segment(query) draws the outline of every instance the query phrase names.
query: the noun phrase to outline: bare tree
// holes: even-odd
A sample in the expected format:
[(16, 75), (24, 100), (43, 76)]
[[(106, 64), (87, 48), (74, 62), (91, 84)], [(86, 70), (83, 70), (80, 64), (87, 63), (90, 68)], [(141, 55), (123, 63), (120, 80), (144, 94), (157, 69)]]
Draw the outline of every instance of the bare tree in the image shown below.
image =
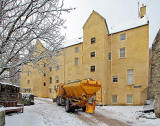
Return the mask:
[[(63, 1), (65, 0), (0, 0), (0, 80), (4, 78), (7, 78), (11, 76), (14, 76), (15, 73), (19, 72), (21, 66), (30, 62), (34, 63), (35, 64), (44, 59), (44, 58), (51, 57), (53, 58), (59, 51), (62, 41), (63, 43), (64, 37), (61, 33), (61, 29), (63, 28), (64, 21), (61, 17), (62, 12), (68, 12), (73, 9), (72, 8), (66, 9), (63, 7)], [(42, 51), (38, 52), (38, 55), (33, 55), (35, 54), (31, 53), (33, 49), (33, 41), (35, 40), (38, 39), (42, 40), (45, 45), (46, 49)], [(16, 67), (16, 72), (11, 75), (7, 74), (10, 69), (15, 69)]]

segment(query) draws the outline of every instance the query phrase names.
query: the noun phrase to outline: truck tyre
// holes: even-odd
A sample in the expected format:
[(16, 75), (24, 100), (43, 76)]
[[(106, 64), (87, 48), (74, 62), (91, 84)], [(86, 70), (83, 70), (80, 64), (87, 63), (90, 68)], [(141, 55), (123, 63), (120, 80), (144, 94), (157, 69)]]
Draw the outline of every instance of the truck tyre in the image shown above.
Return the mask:
[(66, 99), (65, 106), (65, 110), (66, 112), (70, 112), (70, 103), (68, 99)]
[(82, 111), (85, 112), (86, 110), (86, 106), (84, 106), (83, 108), (82, 106)]
[(60, 97), (57, 96), (56, 98), (56, 102), (59, 107), (60, 105)]
[(75, 112), (75, 108), (72, 108), (71, 111), (72, 112), (74, 113)]

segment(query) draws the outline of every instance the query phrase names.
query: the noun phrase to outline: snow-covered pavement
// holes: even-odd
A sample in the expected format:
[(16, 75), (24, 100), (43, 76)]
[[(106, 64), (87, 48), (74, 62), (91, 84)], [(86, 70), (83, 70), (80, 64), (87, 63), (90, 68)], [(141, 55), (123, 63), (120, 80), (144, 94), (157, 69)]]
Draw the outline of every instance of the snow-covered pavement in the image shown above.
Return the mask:
[(9, 115), (6, 116), (6, 125), (4, 126), (90, 126), (88, 125), (97, 126), (125, 126), (129, 125), (136, 126), (158, 126), (160, 123), (160, 119), (154, 119), (156, 118), (150, 119), (145, 119), (144, 116), (154, 117), (154, 114), (150, 114), (144, 115), (140, 112), (135, 112), (142, 110), (142, 107), (140, 106), (97, 106), (94, 114), (90, 114), (79, 111), (74, 113), (66, 113), (64, 107), (62, 106), (57, 106), (55, 102), (54, 104), (51, 99), (47, 99), (37, 98), (35, 100), (35, 105), (29, 106), (25, 106), (24, 111), (24, 113), (15, 114)]

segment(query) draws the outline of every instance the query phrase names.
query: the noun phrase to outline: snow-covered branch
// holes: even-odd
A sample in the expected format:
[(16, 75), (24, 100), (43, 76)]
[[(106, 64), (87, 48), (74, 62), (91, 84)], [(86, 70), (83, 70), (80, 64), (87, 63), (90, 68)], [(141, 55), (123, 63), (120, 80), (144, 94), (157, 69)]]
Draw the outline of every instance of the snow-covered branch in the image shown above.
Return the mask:
[[(19, 72), (19, 67), (25, 64), (32, 62), (36, 65), (38, 63), (44, 59), (46, 59), (51, 56), (54, 61), (54, 56), (56, 56), (60, 49), (65, 36), (61, 35), (61, 31), (63, 27), (64, 21), (61, 17), (62, 12), (68, 12), (72, 10), (72, 8), (67, 9), (63, 7), (63, 0), (1, 0), (0, 3), (0, 78), (3, 78), (3, 74), (11, 69), (16, 68)], [(33, 52), (33, 41), (37, 40), (37, 39), (41, 40), (45, 46), (46, 49), (45, 49), (38, 54), (40, 55), (34, 55)]]

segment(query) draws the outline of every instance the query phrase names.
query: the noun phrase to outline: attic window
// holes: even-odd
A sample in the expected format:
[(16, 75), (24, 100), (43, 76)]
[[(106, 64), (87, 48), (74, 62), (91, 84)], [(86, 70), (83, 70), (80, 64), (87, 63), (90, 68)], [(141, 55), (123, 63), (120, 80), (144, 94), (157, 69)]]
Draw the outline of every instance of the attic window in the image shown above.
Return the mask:
[(92, 38), (91, 39), (91, 44), (92, 44), (96, 42), (96, 38), (94, 37)]

